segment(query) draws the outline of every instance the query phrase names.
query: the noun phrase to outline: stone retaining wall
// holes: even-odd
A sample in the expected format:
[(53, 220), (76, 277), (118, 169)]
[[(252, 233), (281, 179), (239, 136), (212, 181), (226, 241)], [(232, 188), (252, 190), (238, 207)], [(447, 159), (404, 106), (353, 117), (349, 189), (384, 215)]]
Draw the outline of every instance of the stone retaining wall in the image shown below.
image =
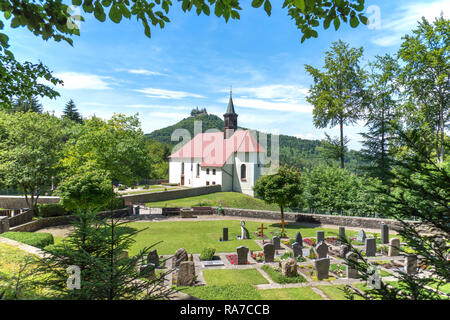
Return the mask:
[(127, 195), (122, 196), (126, 202), (130, 202), (134, 204), (139, 203), (147, 203), (152, 202), (165, 201), (189, 197), (203, 195), (222, 191), (221, 190), (221, 185), (212, 185), (209, 186), (190, 188), (157, 192)]
[[(296, 213), (286, 212), (284, 215), (286, 221), (305, 222), (310, 223), (323, 224), (353, 227), (367, 228), (370, 229), (379, 229), (382, 223), (387, 224), (391, 230), (398, 230), (400, 226), (399, 222), (395, 220), (389, 219), (374, 218), (350, 216), (327, 215), (323, 214)], [(229, 208), (223, 208), (224, 214), (228, 216), (235, 216), (253, 218), (280, 220), (280, 212), (276, 211), (253, 210)], [(217, 214), (217, 208), (214, 208), (214, 213)], [(417, 223), (413, 221), (407, 221), (411, 223)]]
[[(72, 216), (60, 216), (56, 217), (41, 218), (9, 229), (9, 231), (29, 232), (33, 232), (41, 229), (55, 226), (71, 224), (74, 218), (76, 217)], [(116, 218), (130, 215), (132, 212), (132, 207), (128, 207), (123, 209), (114, 210), (114, 217)], [(105, 218), (109, 216), (110, 212), (106, 211), (104, 212), (100, 212), (99, 215), (100, 218)]]
[[(4, 195), (0, 195), (0, 208), (9, 209), (15, 209), (24, 208), (28, 207), (24, 196), (16, 196)], [(60, 199), (59, 197), (49, 196), (40, 196), (37, 201), (38, 203), (47, 204), (51, 204), (58, 203)]]

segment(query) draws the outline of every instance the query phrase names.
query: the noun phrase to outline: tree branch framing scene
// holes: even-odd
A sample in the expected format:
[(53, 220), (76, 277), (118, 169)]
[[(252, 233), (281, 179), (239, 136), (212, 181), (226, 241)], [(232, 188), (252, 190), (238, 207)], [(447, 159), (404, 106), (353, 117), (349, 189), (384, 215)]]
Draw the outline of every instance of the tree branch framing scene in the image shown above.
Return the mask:
[(280, 318), (284, 313), (314, 306), (325, 315), (324, 300), (337, 300), (350, 306), (412, 300), (421, 302), (407, 307), (411, 312), (427, 300), (434, 307), (447, 306), (450, 295), (450, 79), (450, 1), (274, 0), (63, 0), (0, 0), (0, 307), (7, 309), (39, 301), (61, 306), (62, 300), (92, 305), (100, 300), (133, 302), (137, 308), (159, 309), (171, 318)]

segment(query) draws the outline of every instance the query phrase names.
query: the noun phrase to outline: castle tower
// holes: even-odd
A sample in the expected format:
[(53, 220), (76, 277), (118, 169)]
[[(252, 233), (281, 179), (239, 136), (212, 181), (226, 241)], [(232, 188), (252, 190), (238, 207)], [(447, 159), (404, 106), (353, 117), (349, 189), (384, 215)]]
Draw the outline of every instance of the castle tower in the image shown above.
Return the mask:
[(224, 115), (224, 135), (225, 139), (227, 139), (231, 137), (237, 129), (237, 120), (238, 114), (235, 113), (234, 106), (232, 98), (232, 92), (230, 88), (230, 96), (228, 105), (226, 113)]

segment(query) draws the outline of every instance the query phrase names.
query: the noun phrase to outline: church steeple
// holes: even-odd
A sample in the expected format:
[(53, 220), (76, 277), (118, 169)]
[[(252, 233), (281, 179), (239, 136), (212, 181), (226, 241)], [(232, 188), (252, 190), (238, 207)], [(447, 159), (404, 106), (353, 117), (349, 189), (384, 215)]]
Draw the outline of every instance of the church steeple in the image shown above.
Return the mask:
[(224, 133), (225, 139), (227, 139), (232, 136), (237, 129), (237, 118), (238, 116), (235, 111), (233, 102), (232, 97), (232, 90), (230, 86), (230, 94), (229, 101), (226, 113), (224, 115)]

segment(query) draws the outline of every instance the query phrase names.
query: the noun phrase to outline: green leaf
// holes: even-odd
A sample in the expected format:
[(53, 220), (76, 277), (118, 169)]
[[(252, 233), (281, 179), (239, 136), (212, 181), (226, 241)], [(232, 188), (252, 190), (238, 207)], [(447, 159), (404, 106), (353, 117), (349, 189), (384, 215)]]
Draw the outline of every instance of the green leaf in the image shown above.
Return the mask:
[(351, 16), (350, 20), (350, 24), (352, 28), (356, 28), (359, 24), (359, 22), (358, 18), (354, 15), (352, 16)]
[(94, 15), (96, 19), (102, 22), (104, 22), (106, 19), (106, 15), (104, 11), (103, 7), (100, 3), (96, 3), (94, 10)]
[(11, 12), (7, 11), (5, 11), (4, 14), (5, 18), (8, 19), (11, 17)]
[(76, 6), (80, 6), (82, 4), (82, 0), (72, 0), (72, 5)]
[(205, 4), (203, 7), (203, 11), (208, 17), (210, 14), (210, 10), (209, 6)]
[(328, 29), (331, 23), (332, 19), (331, 17), (327, 17), (324, 21), (324, 24), (323, 25), (325, 30)]
[(299, 9), (303, 12), (304, 12), (305, 8), (305, 0), (294, 0), (294, 3), (295, 7)]
[(269, 0), (266, 0), (264, 4), (264, 9), (269, 16), (271, 15), (272, 6)]
[(252, 3), (252, 7), (257, 8), (258, 8), (263, 4), (264, 0), (253, 0)]
[(333, 22), (334, 24), (335, 30), (338, 30), (340, 25), (340, 21), (339, 17), (335, 17)]
[(119, 7), (115, 5), (113, 5), (110, 10), (109, 15), (109, 17), (113, 22), (118, 23), (121, 21), (122, 17), (122, 13)]

